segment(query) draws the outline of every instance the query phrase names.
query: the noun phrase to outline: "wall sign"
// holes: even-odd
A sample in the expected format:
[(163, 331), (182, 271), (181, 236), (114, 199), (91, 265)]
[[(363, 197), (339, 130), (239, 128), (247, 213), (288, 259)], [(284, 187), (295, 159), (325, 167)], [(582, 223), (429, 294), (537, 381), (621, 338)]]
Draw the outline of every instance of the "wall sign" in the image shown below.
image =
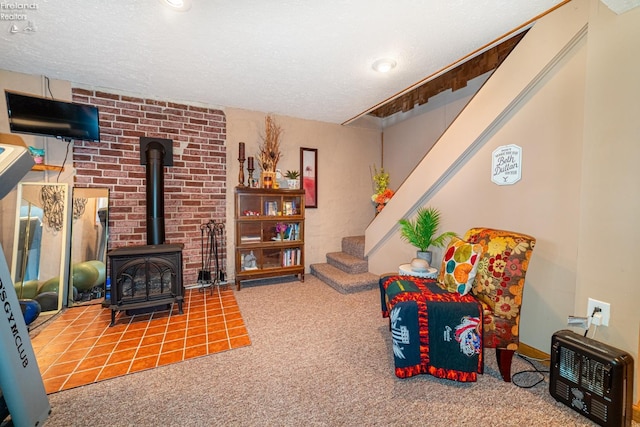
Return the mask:
[(513, 185), (521, 179), (522, 153), (521, 147), (513, 144), (509, 145), (501, 146), (495, 149), (492, 154), (492, 161), (491, 180), (498, 185)]

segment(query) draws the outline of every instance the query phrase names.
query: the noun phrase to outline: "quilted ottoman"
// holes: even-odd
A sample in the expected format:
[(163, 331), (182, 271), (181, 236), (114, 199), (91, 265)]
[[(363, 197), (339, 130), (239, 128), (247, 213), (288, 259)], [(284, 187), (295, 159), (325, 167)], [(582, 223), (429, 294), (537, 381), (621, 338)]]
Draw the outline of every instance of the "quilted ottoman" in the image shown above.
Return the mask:
[(463, 382), (477, 381), (477, 374), (483, 372), (482, 311), (479, 302), (472, 296), (449, 292), (441, 288), (434, 279), (430, 279), (407, 276), (381, 276), (379, 283), (380, 288), (382, 315), (390, 319), (396, 377), (403, 378), (427, 373), (437, 377)]

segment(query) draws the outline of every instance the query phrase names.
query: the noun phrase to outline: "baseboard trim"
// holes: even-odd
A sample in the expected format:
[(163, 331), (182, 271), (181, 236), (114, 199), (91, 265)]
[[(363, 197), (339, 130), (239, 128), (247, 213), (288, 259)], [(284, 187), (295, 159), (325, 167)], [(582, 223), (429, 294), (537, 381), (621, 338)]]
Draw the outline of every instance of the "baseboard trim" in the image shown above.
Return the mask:
[[(539, 360), (543, 364), (546, 366), (550, 365), (549, 361), (550, 355), (546, 353), (528, 345), (520, 342), (517, 352), (524, 356)], [(632, 416), (633, 421), (640, 422), (640, 402), (637, 404), (632, 406), (633, 411)]]
[(517, 352), (524, 356), (541, 361), (539, 362), (546, 366), (549, 366), (550, 354), (546, 353), (528, 345), (524, 343), (520, 342)]

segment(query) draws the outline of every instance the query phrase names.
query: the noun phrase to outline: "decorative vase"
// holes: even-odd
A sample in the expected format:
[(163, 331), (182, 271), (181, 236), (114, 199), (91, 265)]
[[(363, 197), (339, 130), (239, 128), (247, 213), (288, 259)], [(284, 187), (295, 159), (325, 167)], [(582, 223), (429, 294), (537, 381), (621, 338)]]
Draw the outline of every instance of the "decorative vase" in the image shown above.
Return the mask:
[(417, 258), (423, 259), (427, 261), (430, 266), (432, 263), (432, 252), (430, 251), (417, 251), (416, 254)]

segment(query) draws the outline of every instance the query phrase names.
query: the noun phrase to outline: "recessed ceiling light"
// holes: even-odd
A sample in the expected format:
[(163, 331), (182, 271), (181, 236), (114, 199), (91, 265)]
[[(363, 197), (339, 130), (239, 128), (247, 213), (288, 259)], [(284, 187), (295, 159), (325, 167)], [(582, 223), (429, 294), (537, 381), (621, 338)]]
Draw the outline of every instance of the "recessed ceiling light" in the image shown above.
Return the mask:
[(190, 9), (191, 7), (191, 0), (159, 0), (162, 4), (168, 7), (172, 10), (177, 11), (186, 11)]
[(383, 73), (389, 72), (391, 70), (397, 65), (396, 61), (390, 58), (383, 58), (376, 60), (372, 65), (372, 67), (375, 71)]

